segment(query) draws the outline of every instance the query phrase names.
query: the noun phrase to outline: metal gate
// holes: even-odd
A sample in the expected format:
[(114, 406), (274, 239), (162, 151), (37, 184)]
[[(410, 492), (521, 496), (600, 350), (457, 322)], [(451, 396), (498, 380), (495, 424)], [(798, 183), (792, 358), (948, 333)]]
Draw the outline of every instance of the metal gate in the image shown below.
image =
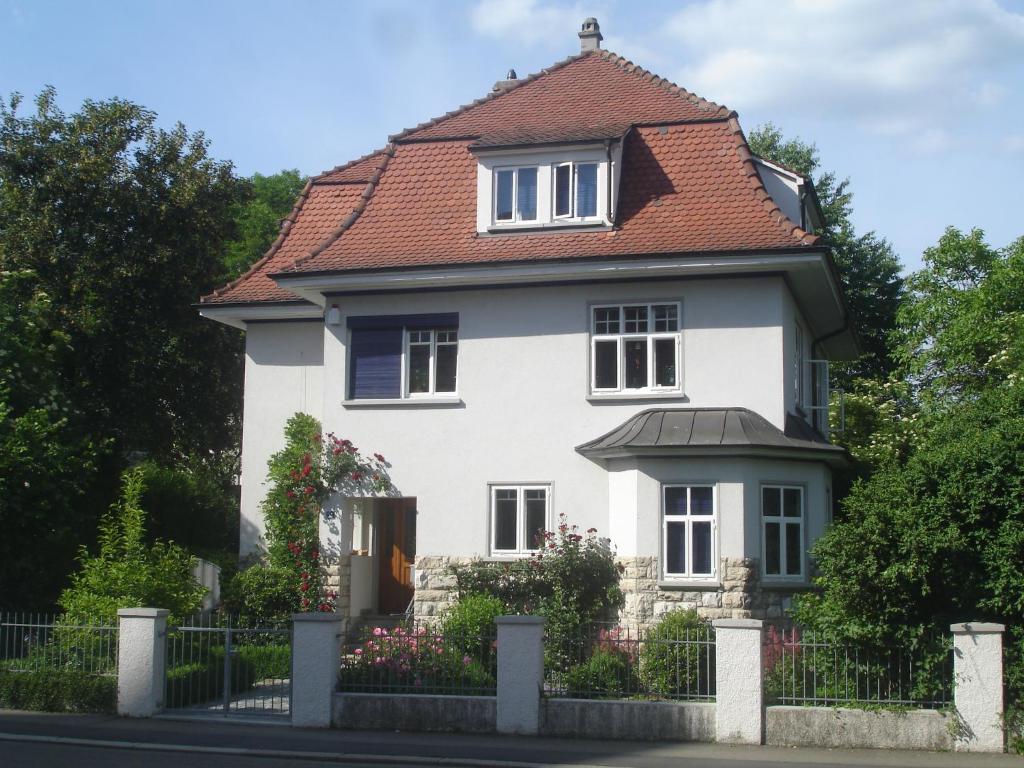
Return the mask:
[(252, 627), (233, 624), (231, 618), (215, 615), (196, 619), (189, 623), (167, 628), (165, 709), (179, 713), (240, 716), (245, 715), (290, 716), (292, 633), (290, 626), (270, 627)]

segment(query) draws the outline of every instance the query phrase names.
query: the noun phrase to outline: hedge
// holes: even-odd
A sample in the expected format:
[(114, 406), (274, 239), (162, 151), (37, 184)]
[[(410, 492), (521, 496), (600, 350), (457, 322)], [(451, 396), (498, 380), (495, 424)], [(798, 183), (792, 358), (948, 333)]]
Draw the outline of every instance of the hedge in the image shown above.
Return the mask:
[(58, 712), (93, 713), (116, 713), (117, 677), (100, 676), (82, 672), (49, 669), (29, 672), (14, 672), (0, 669), (0, 708)]

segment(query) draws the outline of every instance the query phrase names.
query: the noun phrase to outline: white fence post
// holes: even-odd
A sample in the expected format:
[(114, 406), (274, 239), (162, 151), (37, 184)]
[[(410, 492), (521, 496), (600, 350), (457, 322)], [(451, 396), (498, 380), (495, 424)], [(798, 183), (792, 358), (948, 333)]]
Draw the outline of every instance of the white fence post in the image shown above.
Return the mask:
[(293, 625), (291, 692), (291, 724), (298, 727), (330, 727), (332, 719), (332, 705), (340, 668), (340, 649), (343, 623), (341, 615), (334, 613), (301, 613), (292, 615)]
[(117, 711), (119, 715), (133, 717), (149, 717), (162, 710), (165, 685), (167, 609), (150, 608), (129, 608), (118, 610), (118, 654)]
[(718, 619), (713, 622), (716, 647), (716, 741), (737, 744), (762, 744), (764, 739), (764, 707), (762, 661), (763, 621), (751, 619)]
[(959, 720), (959, 730), (954, 747), (957, 751), (988, 752), (1004, 752), (1003, 639), (1004, 625), (992, 623), (960, 623), (951, 625), (954, 642), (954, 701)]
[(540, 700), (544, 677), (543, 640), (544, 618), (537, 616), (501, 616), (495, 619), (497, 626), (497, 661), (498, 665), (496, 726), (499, 733), (534, 734), (539, 732)]

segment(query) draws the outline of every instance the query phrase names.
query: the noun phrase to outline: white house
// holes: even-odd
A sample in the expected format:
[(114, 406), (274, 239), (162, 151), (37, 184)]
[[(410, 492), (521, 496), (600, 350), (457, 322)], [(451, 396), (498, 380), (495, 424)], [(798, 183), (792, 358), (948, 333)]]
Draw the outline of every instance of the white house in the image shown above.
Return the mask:
[(296, 411), (312, 413), (332, 432), (388, 459), (401, 499), (341, 499), (338, 519), (324, 526), (345, 612), (401, 612), (411, 603), (419, 614), (433, 614), (450, 596), (449, 562), (527, 557), (538, 529), (556, 526), (559, 517), (608, 536), (624, 566), (625, 618), (643, 622), (683, 603), (712, 616), (778, 616), (787, 596), (809, 584), (808, 546), (823, 533), (831, 512), (831, 471), (846, 455), (827, 440), (827, 362), (858, 354), (831, 255), (814, 233), (821, 213), (808, 180), (752, 155), (733, 111), (706, 101), (603, 49), (597, 22), (589, 18), (580, 33), (582, 52), (529, 78), (501, 80), (485, 98), (391, 137), (386, 148), (311, 179), (270, 251), (243, 277), (202, 300), (203, 316), (244, 329), (247, 349), (242, 460), (242, 554), (259, 549), (267, 459), (281, 447), (283, 423)]

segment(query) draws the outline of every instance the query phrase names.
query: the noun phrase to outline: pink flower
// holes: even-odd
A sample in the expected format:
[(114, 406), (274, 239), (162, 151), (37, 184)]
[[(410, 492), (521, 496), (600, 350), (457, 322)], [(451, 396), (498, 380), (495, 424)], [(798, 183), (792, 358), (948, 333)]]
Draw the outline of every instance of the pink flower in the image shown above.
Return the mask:
[(464, 666), (468, 666), (472, 663), (472, 658), (468, 655), (464, 655), (463, 660), (463, 661)]
[(353, 651), (356, 656), (361, 656), (363, 653), (363, 649), (359, 648), (357, 648)]
[(379, 453), (374, 453), (374, 457), (377, 461), (381, 463), (385, 463), (385, 459), (383, 455)]

